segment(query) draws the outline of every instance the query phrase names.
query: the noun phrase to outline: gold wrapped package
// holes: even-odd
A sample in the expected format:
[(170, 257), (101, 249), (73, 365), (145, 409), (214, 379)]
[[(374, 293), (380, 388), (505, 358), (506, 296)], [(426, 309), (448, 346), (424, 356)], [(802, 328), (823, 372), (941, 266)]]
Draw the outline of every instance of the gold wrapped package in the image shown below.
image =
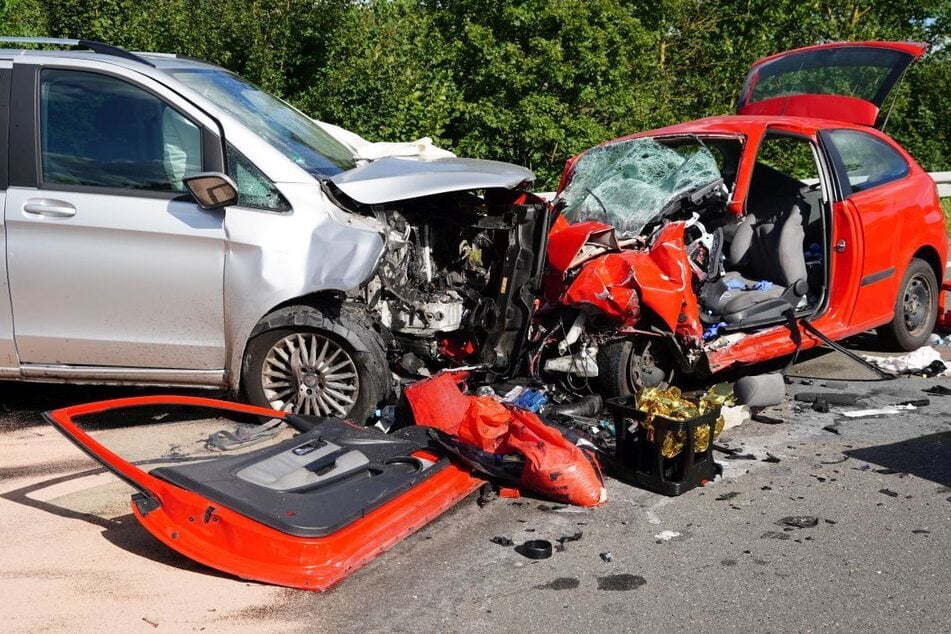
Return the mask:
[[(647, 439), (651, 442), (655, 442), (653, 420), (658, 415), (675, 421), (687, 421), (698, 417), (715, 409), (732, 400), (733, 394), (729, 384), (717, 384), (712, 387), (697, 401), (693, 401), (683, 396), (679, 388), (671, 387), (665, 389), (657, 388), (643, 388), (637, 395), (637, 406), (640, 411), (646, 414), (644, 423)], [(686, 441), (686, 432), (668, 431), (661, 443), (661, 453), (666, 458), (674, 458), (682, 452)], [(694, 448), (697, 453), (707, 450), (710, 442), (708, 425), (700, 425), (695, 431)], [(719, 437), (725, 423), (721, 414), (716, 420), (713, 439)]]

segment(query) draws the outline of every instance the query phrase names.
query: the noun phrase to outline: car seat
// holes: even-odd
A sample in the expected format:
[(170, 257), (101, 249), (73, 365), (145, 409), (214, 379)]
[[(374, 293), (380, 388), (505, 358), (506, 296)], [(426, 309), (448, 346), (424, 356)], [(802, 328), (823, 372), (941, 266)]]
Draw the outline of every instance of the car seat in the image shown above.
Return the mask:
[(804, 235), (802, 201), (788, 198), (779, 212), (768, 218), (760, 220), (755, 214), (749, 214), (739, 223), (729, 248), (727, 263), (728, 270), (722, 277), (705, 285), (699, 300), (706, 310), (704, 320), (711, 323), (724, 322), (726, 330), (753, 327), (782, 320), (791, 306), (795, 308), (808, 291), (806, 265), (803, 250)]

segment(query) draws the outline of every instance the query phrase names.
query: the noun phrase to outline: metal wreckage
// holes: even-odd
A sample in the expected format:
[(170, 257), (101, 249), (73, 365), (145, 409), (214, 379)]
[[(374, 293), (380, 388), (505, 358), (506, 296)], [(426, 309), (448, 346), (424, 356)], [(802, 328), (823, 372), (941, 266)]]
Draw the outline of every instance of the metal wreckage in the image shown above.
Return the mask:
[[(684, 394), (670, 385), (675, 374), (707, 377), (730, 367), (783, 357), (875, 327), (902, 350), (923, 344), (944, 307), (941, 281), (947, 256), (947, 239), (934, 184), (907, 153), (875, 127), (886, 95), (925, 46), (905, 43), (824, 44), (759, 60), (746, 80), (736, 115), (705, 119), (604, 143), (569, 161), (557, 193), (550, 203), (525, 190), (524, 169), (448, 159), (431, 173), (421, 164), (410, 169), (415, 184), (391, 204), (396, 180), (384, 161), (358, 168), (364, 175), (324, 184), (342, 208), (378, 221), (387, 247), (372, 278), (345, 298), (385, 341), (381, 353), (396, 378), (367, 427), (312, 411), (293, 413), (192, 397), (148, 397), (89, 404), (48, 412), (47, 420), (136, 490), (131, 507), (142, 525), (168, 546), (206, 565), (249, 579), (314, 590), (327, 588), (490, 481), (566, 503), (594, 506), (606, 501), (602, 467), (626, 480), (672, 496), (715, 477), (712, 444), (724, 425), (720, 408), (734, 396), (722, 383), (703, 394)], [(188, 406), (281, 421), (298, 434), (261, 449), (145, 470), (109, 451), (82, 427), (86, 419), (109, 411), (156, 406)]]

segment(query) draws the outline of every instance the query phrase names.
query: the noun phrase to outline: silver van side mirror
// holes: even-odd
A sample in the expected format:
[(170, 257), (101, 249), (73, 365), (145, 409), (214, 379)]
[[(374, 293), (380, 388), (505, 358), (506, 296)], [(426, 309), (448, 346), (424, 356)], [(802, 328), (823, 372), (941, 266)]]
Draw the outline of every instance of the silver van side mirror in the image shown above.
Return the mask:
[(201, 208), (205, 210), (212, 210), (236, 204), (238, 199), (237, 186), (231, 178), (221, 172), (205, 172), (183, 178), (183, 184)]

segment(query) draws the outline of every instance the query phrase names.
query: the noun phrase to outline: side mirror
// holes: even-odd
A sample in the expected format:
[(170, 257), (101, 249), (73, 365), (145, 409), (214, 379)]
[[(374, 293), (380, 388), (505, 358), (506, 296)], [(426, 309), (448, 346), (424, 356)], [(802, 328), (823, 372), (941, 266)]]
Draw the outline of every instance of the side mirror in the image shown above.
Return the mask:
[(237, 187), (233, 180), (223, 173), (217, 172), (205, 172), (183, 178), (183, 184), (201, 208), (205, 210), (212, 210), (236, 204), (238, 199)]

